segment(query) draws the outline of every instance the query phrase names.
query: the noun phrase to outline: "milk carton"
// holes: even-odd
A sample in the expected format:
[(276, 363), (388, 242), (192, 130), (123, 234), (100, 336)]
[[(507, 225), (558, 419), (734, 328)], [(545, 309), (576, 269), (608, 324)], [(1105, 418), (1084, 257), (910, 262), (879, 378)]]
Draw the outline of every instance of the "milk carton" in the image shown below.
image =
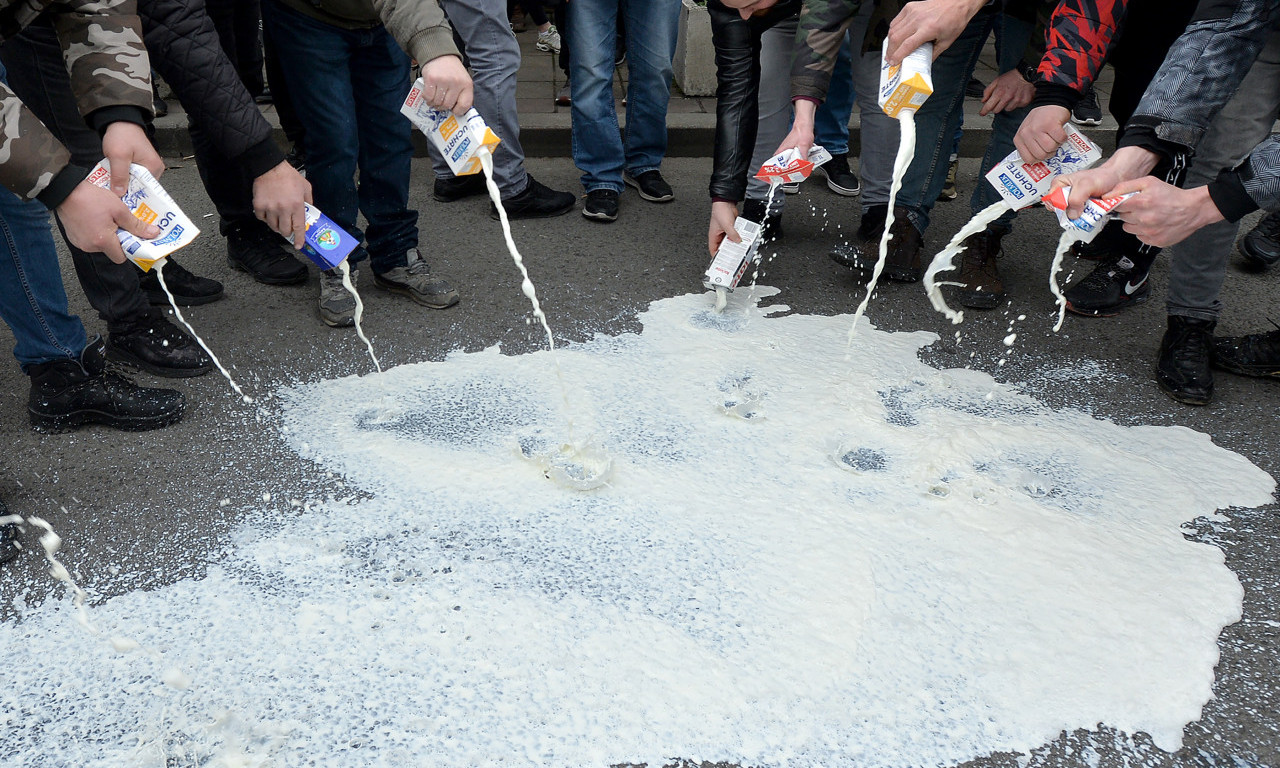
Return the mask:
[(1016, 151), (986, 174), (986, 178), (993, 186), (1011, 209), (1017, 210), (1040, 200), (1048, 191), (1054, 179), (1060, 175), (1087, 169), (1101, 158), (1101, 150), (1073, 125), (1068, 123), (1064, 126), (1068, 137), (1053, 156), (1042, 162), (1024, 163)]
[(1063, 186), (1044, 196), (1043, 201), (1046, 207), (1054, 211), (1063, 229), (1073, 229), (1078, 231), (1083, 242), (1091, 242), (1105, 225), (1110, 218), (1112, 212), (1117, 206), (1138, 193), (1134, 192), (1107, 198), (1088, 199), (1085, 204), (1080, 217), (1074, 219), (1069, 217), (1066, 210), (1070, 193), (1070, 186)]
[(307, 229), (304, 237), (305, 243), (301, 251), (323, 270), (336, 268), (359, 245), (359, 241), (336, 224), (313, 205), (304, 202)]
[(900, 65), (890, 65), (884, 57), (889, 43), (886, 38), (882, 51), (882, 60), (878, 98), (878, 104), (887, 115), (896, 118), (904, 111), (917, 111), (933, 92), (931, 69), (933, 57), (933, 43), (925, 43), (903, 59)]
[(461, 176), (481, 172), (481, 165), (478, 154), (482, 147), (492, 152), (500, 141), (477, 111), (473, 107), (461, 119), (448, 110), (437, 109), (428, 105), (423, 92), (424, 84), (422, 79), (417, 78), (400, 111), (413, 122), (442, 153), (446, 162), (455, 175)]
[[(141, 165), (133, 164), (130, 169), (130, 178), (127, 192), (122, 199), (133, 215), (145, 222), (158, 225), (161, 234), (153, 240), (143, 240), (121, 228), (116, 233), (126, 256), (144, 271), (149, 271), (155, 263), (188, 244), (199, 234), (198, 230), (148, 170)], [(107, 159), (102, 159), (89, 174), (87, 181), (105, 189), (110, 189), (110, 168)]]
[(706, 273), (703, 284), (708, 290), (719, 288), (730, 290), (736, 287), (749, 264), (756, 261), (762, 225), (739, 216), (734, 224), (742, 242), (734, 242), (726, 237), (722, 242)]
[(808, 178), (814, 168), (830, 160), (832, 155), (820, 145), (812, 145), (807, 155), (802, 157), (796, 148), (788, 149), (765, 162), (754, 177), (770, 183), (775, 182), (781, 184), (801, 182)]

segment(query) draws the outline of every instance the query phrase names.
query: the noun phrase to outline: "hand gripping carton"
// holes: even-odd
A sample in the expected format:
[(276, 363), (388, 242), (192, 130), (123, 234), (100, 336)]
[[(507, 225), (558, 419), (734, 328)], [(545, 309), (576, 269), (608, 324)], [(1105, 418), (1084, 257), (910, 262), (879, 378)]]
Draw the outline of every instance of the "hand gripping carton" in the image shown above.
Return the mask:
[(1063, 186), (1044, 196), (1043, 201), (1046, 207), (1054, 211), (1063, 229), (1079, 231), (1082, 242), (1091, 242), (1110, 219), (1112, 212), (1119, 204), (1139, 193), (1133, 192), (1113, 197), (1089, 199), (1086, 203), (1079, 218), (1069, 218), (1066, 210), (1070, 193), (1070, 186)]
[(733, 242), (726, 237), (722, 242), (706, 273), (703, 284), (708, 290), (719, 288), (730, 290), (736, 287), (746, 269), (757, 257), (760, 236), (762, 225), (739, 216), (734, 224), (742, 242)]
[[(193, 241), (200, 232), (149, 171), (141, 165), (133, 164), (130, 169), (130, 180), (128, 189), (122, 200), (135, 216), (145, 222), (158, 225), (161, 234), (153, 240), (143, 240), (122, 229), (117, 230), (117, 235), (126, 256), (144, 271), (149, 271), (157, 262)], [(90, 173), (87, 179), (91, 184), (110, 190), (110, 167), (105, 157)]]
[(417, 78), (401, 108), (401, 112), (412, 121), (442, 153), (446, 162), (456, 176), (469, 175), (482, 171), (478, 153), (482, 147), (491, 152), (501, 142), (477, 111), (473, 107), (461, 118), (446, 110), (437, 109), (428, 105), (425, 98), (423, 79)]
[(1064, 127), (1068, 137), (1053, 156), (1042, 162), (1028, 163), (1023, 161), (1016, 151), (986, 174), (986, 178), (993, 186), (1011, 209), (1017, 210), (1039, 201), (1048, 191), (1056, 176), (1087, 169), (1101, 158), (1101, 150), (1072, 124), (1068, 122)]
[(914, 111), (919, 109), (933, 92), (931, 70), (933, 55), (933, 43), (925, 43), (903, 59), (900, 65), (890, 65), (883, 56), (888, 44), (887, 38), (882, 50), (882, 60), (878, 98), (878, 104), (887, 115), (896, 118), (904, 111)]
[(304, 237), (305, 243), (301, 251), (323, 270), (336, 268), (358, 245), (359, 241), (336, 224), (313, 205), (304, 202), (307, 229)]
[(812, 145), (806, 157), (801, 156), (798, 149), (792, 148), (776, 155), (765, 162), (754, 177), (770, 183), (783, 184), (801, 182), (808, 178), (814, 168), (830, 160), (832, 155), (820, 145)]

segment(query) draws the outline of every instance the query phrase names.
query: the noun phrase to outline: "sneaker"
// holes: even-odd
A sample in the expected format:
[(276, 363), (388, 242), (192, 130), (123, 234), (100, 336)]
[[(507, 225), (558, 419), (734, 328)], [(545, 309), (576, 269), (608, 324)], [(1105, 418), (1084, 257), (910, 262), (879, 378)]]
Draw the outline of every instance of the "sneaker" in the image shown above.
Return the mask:
[(989, 228), (969, 237), (963, 242), (962, 263), (956, 295), (957, 301), (965, 307), (976, 309), (995, 309), (1005, 298), (1005, 288), (998, 270), (997, 261), (1002, 252), (1000, 243), (1003, 235)]
[(234, 226), (227, 234), (227, 247), (228, 263), (232, 268), (249, 273), (259, 283), (270, 285), (290, 285), (307, 281), (307, 269), (305, 264), (291, 254), (287, 241), (259, 222)]
[(1090, 85), (1083, 96), (1076, 104), (1072, 111), (1072, 118), (1078, 125), (1087, 126), (1097, 126), (1102, 124), (1102, 113), (1094, 86)]
[(799, 194), (800, 188), (800, 182), (789, 182), (781, 185), (781, 189), (784, 194), (791, 195)]
[(950, 161), (947, 175), (943, 186), (938, 197), (938, 201), (947, 202), (957, 199), (958, 195), (957, 182), (958, 159), (952, 158)]
[(760, 234), (760, 243), (766, 243), (775, 242), (781, 239), (783, 234), (781, 220), (782, 212), (778, 211), (771, 213), (767, 211), (767, 203), (763, 200), (746, 199), (743, 204), (741, 216), (762, 226)]
[(1280, 261), (1280, 211), (1267, 215), (1248, 233), (1239, 241), (1238, 248), (1248, 264), (1256, 269), (1264, 270)]
[(548, 52), (559, 53), (561, 48), (561, 38), (556, 27), (552, 24), (547, 31), (539, 32), (535, 46), (538, 50)]
[[(349, 327), (354, 325), (354, 319), (357, 306), (356, 298), (345, 288), (340, 270), (335, 268), (321, 271), (320, 280), (320, 291), (318, 303), (319, 316), (328, 327)], [(353, 287), (356, 283), (357, 272), (353, 270), (350, 276)]]
[(820, 167), (827, 179), (827, 185), (830, 190), (841, 196), (852, 197), (859, 195), (861, 190), (859, 179), (849, 167), (847, 152), (838, 154), (833, 154), (831, 159)]
[(159, 314), (147, 313), (131, 322), (115, 327), (109, 332), (106, 343), (106, 353), (110, 359), (155, 375), (168, 378), (185, 378), (203, 375), (213, 368), (212, 362), (205, 352), (192, 337)]
[(410, 248), (406, 255), (407, 261), (405, 266), (395, 268), (383, 273), (374, 273), (374, 281), (376, 285), (391, 292), (409, 296), (418, 304), (435, 309), (443, 309), (456, 305), (459, 301), (458, 293), (445, 278), (433, 275), (429, 266), (421, 257), (417, 248)]
[(887, 205), (874, 205), (866, 207), (857, 230), (854, 243), (843, 242), (836, 245), (828, 255), (836, 263), (855, 271), (870, 274), (878, 257), (878, 244), (882, 234), (887, 213)]
[(1067, 309), (1077, 314), (1088, 316), (1109, 317), (1146, 301), (1150, 295), (1149, 273), (1137, 274), (1136, 265), (1125, 256), (1117, 260), (1101, 264), (1075, 285), (1064, 291)]
[(1157, 384), (1163, 392), (1176, 401), (1190, 405), (1207, 405), (1212, 397), (1213, 379), (1210, 366), (1214, 342), (1213, 335), (1216, 321), (1170, 314), (1167, 329), (1162, 339), (1155, 371)]
[[(15, 523), (0, 523), (0, 564), (13, 560), (21, 553), (22, 547), (18, 540), (19, 530)], [(0, 521), (10, 516), (9, 512), (4, 502), (0, 499)]]
[(1280, 377), (1280, 325), (1277, 330), (1269, 332), (1236, 337), (1227, 337), (1215, 339), (1213, 345), (1212, 363), (1214, 367), (1230, 372), (1242, 375), (1260, 377)]
[(41, 432), (58, 432), (92, 422), (127, 431), (141, 431), (164, 427), (181, 420), (186, 401), (181, 393), (170, 389), (140, 387), (108, 365), (105, 342), (99, 339), (87, 346), (79, 357), (29, 366), (28, 371), (31, 381), (28, 410), (32, 427)]
[[(509, 220), (555, 217), (562, 215), (574, 209), (577, 199), (572, 193), (555, 191), (545, 186), (529, 175), (527, 188), (519, 194), (503, 200), (503, 206)], [(499, 220), (497, 209), (490, 203), (490, 217)]]
[[(221, 282), (195, 275), (179, 264), (170, 255), (163, 268), (164, 280), (178, 305), (185, 307), (203, 305), (221, 299), (224, 294), (224, 288)], [(140, 278), (139, 283), (150, 304), (161, 306), (169, 306), (169, 300), (157, 276), (157, 270), (146, 271)]]
[(612, 222), (617, 219), (619, 208), (619, 193), (613, 189), (605, 188), (590, 190), (585, 196), (584, 204), (582, 210), (582, 215), (589, 219), (605, 222)]
[(526, 15), (522, 9), (516, 8), (513, 12), (510, 18), (510, 26), (513, 32), (518, 33), (524, 33), (527, 29)]
[(570, 82), (567, 80), (559, 90), (555, 98), (555, 105), (567, 107), (572, 105), (572, 92)]
[(975, 77), (971, 77), (965, 85), (965, 96), (969, 98), (982, 99), (985, 92), (986, 86), (982, 81)]
[(478, 173), (461, 176), (436, 177), (433, 188), (433, 197), (436, 201), (447, 203), (458, 201), (466, 198), (488, 194), (487, 184), (484, 175)]
[(661, 203), (671, 202), (674, 198), (674, 193), (671, 187), (663, 178), (660, 172), (655, 169), (633, 176), (629, 174), (624, 174), (624, 180), (626, 184), (637, 189), (641, 198), (647, 201)]

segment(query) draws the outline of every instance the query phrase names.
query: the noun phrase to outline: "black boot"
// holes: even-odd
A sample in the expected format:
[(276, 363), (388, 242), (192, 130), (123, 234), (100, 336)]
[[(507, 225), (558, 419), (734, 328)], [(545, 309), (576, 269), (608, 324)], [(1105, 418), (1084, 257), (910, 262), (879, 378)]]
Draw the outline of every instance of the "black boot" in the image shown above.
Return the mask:
[(1171, 314), (1168, 318), (1168, 327), (1162, 340), (1155, 373), (1158, 387), (1174, 400), (1189, 405), (1207, 405), (1211, 400), (1213, 389), (1213, 379), (1210, 367), (1216, 321)]
[(107, 340), (107, 354), (112, 359), (159, 376), (170, 378), (184, 378), (202, 375), (212, 370), (212, 362), (195, 340), (161, 315), (148, 313), (127, 323), (112, 327)]
[(232, 268), (249, 273), (255, 281), (268, 285), (290, 285), (306, 282), (308, 277), (307, 267), (293, 253), (286, 240), (269, 229), (266, 225), (256, 221), (233, 225), (226, 234), (228, 262)]
[[(225, 290), (220, 282), (194, 274), (169, 257), (162, 269), (165, 283), (178, 305), (183, 307), (207, 304), (222, 298)], [(156, 268), (144, 273), (138, 281), (150, 304), (158, 306), (169, 306), (169, 300), (160, 283)]]
[(31, 381), (29, 412), (32, 426), (39, 431), (60, 431), (91, 423), (98, 423), (127, 431), (143, 431), (167, 426), (180, 420), (185, 406), (184, 396), (176, 390), (140, 387), (125, 377), (107, 369), (104, 342), (97, 338), (82, 353), (79, 359), (67, 359), (30, 366), (28, 371)]
[(19, 555), (22, 548), (18, 541), (19, 530), (16, 524), (2, 521), (10, 515), (4, 502), (0, 499), (0, 564), (10, 561)]

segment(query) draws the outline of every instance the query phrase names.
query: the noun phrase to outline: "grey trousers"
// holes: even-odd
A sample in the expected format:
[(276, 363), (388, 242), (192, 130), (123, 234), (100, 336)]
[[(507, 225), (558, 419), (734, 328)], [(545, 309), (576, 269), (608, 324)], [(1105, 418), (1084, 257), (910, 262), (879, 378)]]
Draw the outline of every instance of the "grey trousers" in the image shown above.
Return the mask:
[[(520, 130), (517, 113), (516, 90), (521, 58), (519, 45), (509, 25), (506, 0), (440, 0), (440, 4), (456, 34), (461, 40), (474, 82), (474, 106), (501, 141), (494, 155), (494, 176), (503, 198), (510, 198), (525, 191), (528, 183), (524, 163), (524, 152), (519, 140)], [(453, 175), (437, 150), (431, 146), (431, 158), (437, 177), (449, 177)]]
[[(1280, 32), (1272, 32), (1263, 50), (1233, 97), (1215, 119), (1202, 139), (1188, 172), (1184, 186), (1188, 188), (1204, 185), (1213, 180), (1222, 170), (1234, 167), (1245, 158), (1256, 145), (1268, 137), (1280, 111)], [(1238, 223), (1224, 221), (1204, 227), (1170, 249), (1170, 274), (1166, 300), (1168, 314), (1216, 320), (1223, 306), (1218, 298), (1238, 230)]]
[[(862, 185), (861, 206), (887, 204), (894, 160), (899, 138), (899, 124), (879, 108), (877, 101), (879, 81), (880, 55), (877, 50), (858, 57), (874, 3), (865, 3), (848, 30), (854, 44), (855, 57), (853, 62), (856, 102), (860, 112), (861, 155), (859, 167)], [(754, 178), (754, 173), (772, 154), (790, 130), (792, 119), (791, 111), (790, 74), (796, 34), (796, 19), (789, 19), (766, 31), (761, 38), (761, 80), (758, 100), (759, 126), (751, 163), (752, 175), (748, 180), (747, 199), (764, 200), (769, 184)], [(781, 211), (783, 194), (778, 192), (769, 211)]]

